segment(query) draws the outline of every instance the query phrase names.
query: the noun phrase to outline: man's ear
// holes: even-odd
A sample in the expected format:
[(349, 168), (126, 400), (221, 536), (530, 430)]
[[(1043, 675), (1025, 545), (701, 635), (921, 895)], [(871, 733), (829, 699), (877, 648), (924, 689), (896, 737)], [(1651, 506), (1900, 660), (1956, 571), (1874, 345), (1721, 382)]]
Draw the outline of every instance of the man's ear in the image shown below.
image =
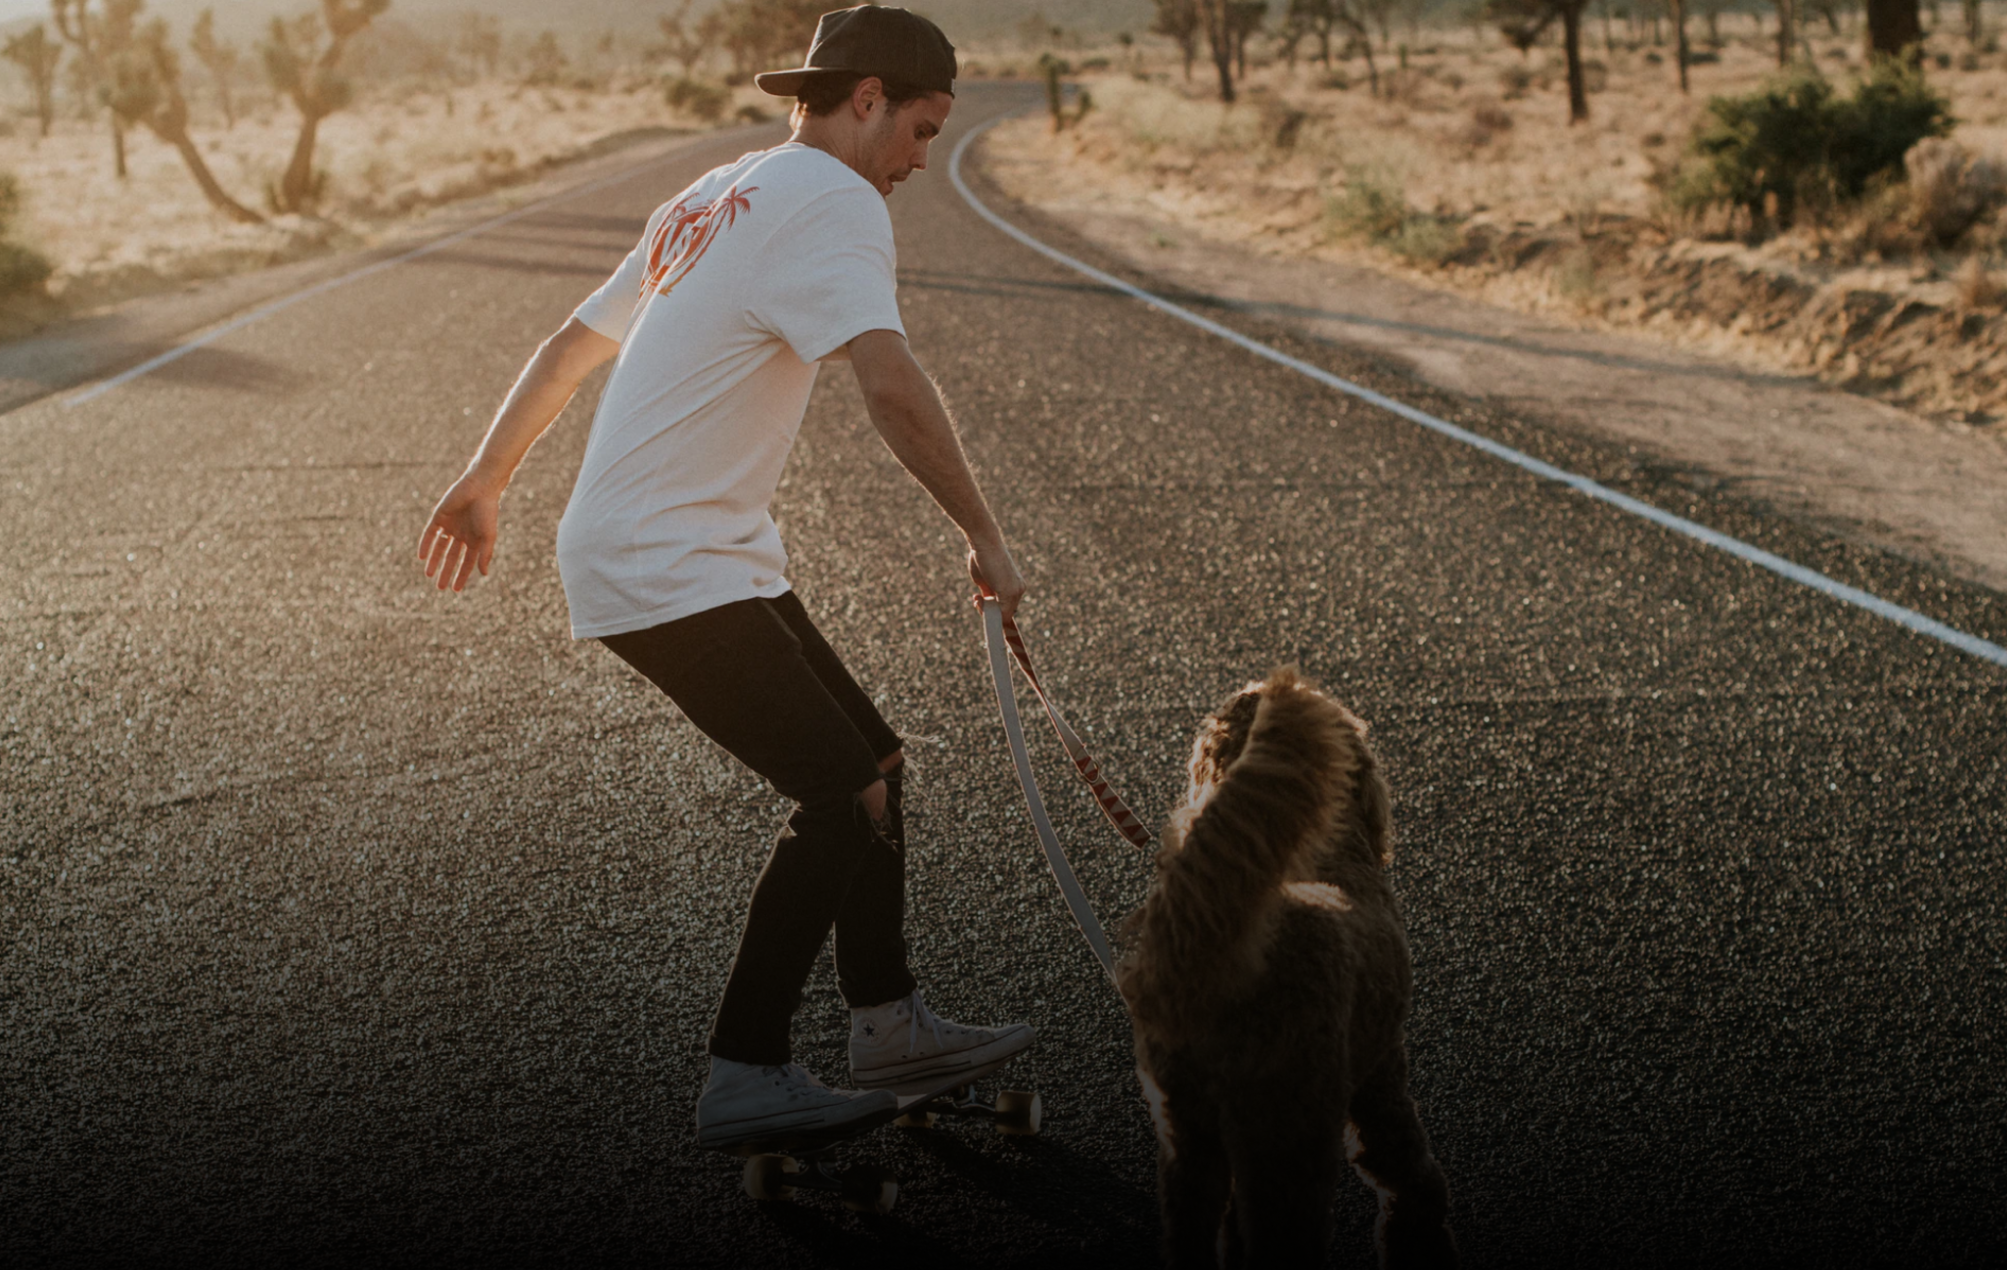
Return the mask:
[(875, 104), (882, 103), (884, 99), (883, 82), (879, 77), (869, 76), (860, 81), (853, 93), (852, 104), (860, 118), (868, 117), (873, 111)]

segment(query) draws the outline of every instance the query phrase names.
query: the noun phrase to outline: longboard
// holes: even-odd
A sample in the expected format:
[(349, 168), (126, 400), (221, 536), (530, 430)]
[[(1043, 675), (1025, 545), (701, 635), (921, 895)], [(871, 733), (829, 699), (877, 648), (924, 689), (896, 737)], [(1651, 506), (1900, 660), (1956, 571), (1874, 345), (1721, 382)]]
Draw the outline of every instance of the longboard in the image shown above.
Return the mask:
[(974, 1094), (973, 1083), (1008, 1065), (1015, 1054), (970, 1072), (961, 1073), (921, 1093), (899, 1096), (896, 1107), (840, 1127), (776, 1132), (721, 1145), (716, 1149), (747, 1157), (743, 1174), (744, 1189), (753, 1199), (788, 1200), (797, 1189), (834, 1192), (852, 1210), (882, 1214), (889, 1212), (898, 1198), (898, 1178), (884, 1166), (867, 1164), (841, 1166), (831, 1157), (843, 1144), (895, 1122), (908, 1127), (927, 1127), (943, 1115), (989, 1119), (1001, 1135), (1030, 1135), (1039, 1132), (1043, 1103), (1034, 1091), (1002, 1090), (991, 1103), (982, 1101)]

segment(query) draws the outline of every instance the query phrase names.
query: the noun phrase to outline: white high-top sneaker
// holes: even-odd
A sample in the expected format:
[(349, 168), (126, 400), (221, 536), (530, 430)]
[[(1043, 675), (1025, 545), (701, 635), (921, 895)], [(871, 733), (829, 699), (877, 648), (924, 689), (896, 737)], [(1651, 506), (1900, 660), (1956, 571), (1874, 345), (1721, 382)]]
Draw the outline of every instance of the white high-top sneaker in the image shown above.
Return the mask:
[(727, 1146), (775, 1134), (805, 1130), (834, 1129), (897, 1109), (897, 1096), (883, 1091), (830, 1090), (798, 1064), (767, 1066), (747, 1064), (712, 1056), (709, 1079), (697, 1105), (697, 1138), (702, 1147)]
[(919, 1094), (938, 1087), (960, 1072), (975, 1073), (993, 1066), (1029, 1047), (1035, 1037), (1031, 1026), (1021, 1023), (990, 1029), (968, 1027), (933, 1015), (916, 989), (909, 997), (874, 1007), (853, 1010), (849, 1054), (853, 1080), (860, 1089), (890, 1090), (898, 1094)]

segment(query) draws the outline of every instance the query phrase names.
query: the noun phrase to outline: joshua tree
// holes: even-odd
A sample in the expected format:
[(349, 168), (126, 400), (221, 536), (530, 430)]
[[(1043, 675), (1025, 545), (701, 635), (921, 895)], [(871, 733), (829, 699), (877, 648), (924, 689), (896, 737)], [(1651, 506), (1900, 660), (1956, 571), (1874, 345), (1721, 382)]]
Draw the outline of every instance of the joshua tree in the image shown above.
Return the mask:
[(53, 94), (55, 73), (62, 51), (59, 43), (49, 38), (44, 27), (38, 22), (33, 28), (8, 38), (0, 55), (20, 66), (27, 77), (34, 92), (41, 136), (46, 137), (52, 125), (54, 106)]
[(207, 68), (215, 82), (227, 129), (234, 128), (234, 106), (230, 87), (241, 60), (240, 53), (236, 46), (216, 39), (213, 27), (213, 10), (205, 8), (198, 17), (192, 29), (189, 44), (191, 52)]
[(390, 0), (322, 0), (321, 14), (309, 13), (291, 21), (275, 18), (261, 50), (271, 84), (293, 101), (301, 116), (301, 128), (289, 163), (278, 184), (267, 191), (270, 204), (278, 212), (311, 212), (325, 184), (325, 173), (316, 173), (312, 162), (319, 121), (345, 106), (352, 99), (353, 84), (339, 73), (340, 58), (350, 39), (389, 7)]
[[(131, 46), (138, 13), (145, 0), (102, 0), (102, 8), (93, 14), (90, 0), (51, 0), (54, 23), (60, 35), (77, 49), (77, 64), (84, 68), (100, 104), (108, 105), (112, 84), (111, 62)], [(115, 176), (123, 180), (127, 175), (123, 122), (116, 110), (108, 110), (112, 132)]]
[(157, 18), (138, 31), (131, 45), (111, 64), (109, 105), (126, 125), (144, 126), (176, 149), (209, 202), (228, 217), (241, 223), (262, 223), (263, 217), (234, 200), (219, 186), (187, 131), (189, 110), (180, 87), (180, 62), (170, 44), (166, 22)]

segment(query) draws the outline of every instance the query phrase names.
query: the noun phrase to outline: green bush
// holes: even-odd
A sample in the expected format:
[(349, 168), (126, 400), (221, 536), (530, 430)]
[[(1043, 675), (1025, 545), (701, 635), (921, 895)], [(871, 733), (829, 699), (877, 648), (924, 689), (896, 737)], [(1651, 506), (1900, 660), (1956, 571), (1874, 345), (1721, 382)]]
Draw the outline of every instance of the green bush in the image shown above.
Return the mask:
[(13, 223), (21, 208), (21, 193), (17, 182), (11, 174), (0, 173), (0, 297), (12, 296), (31, 291), (39, 291), (53, 271), (53, 264), (37, 252), (10, 240)]
[(1408, 221), (1410, 213), (1400, 185), (1384, 174), (1361, 167), (1347, 168), (1342, 189), (1327, 201), (1326, 218), (1331, 228), (1341, 236), (1374, 241), (1393, 239)]
[(724, 117), (730, 103), (730, 95), (725, 88), (696, 79), (681, 77), (667, 81), (664, 88), (665, 100), (670, 108), (693, 116), (707, 123), (715, 123)]
[(1815, 68), (1806, 65), (1780, 75), (1749, 95), (1712, 99), (1666, 189), (1668, 202), (1678, 210), (1696, 210), (1712, 204), (1733, 204), (1788, 225), (1801, 205), (1857, 201), (1876, 177), (1901, 172), (1903, 154), (1920, 139), (1948, 134), (1953, 123), (1946, 101), (1929, 90), (1919, 70), (1888, 58), (1878, 62), (1850, 97), (1841, 98)]

